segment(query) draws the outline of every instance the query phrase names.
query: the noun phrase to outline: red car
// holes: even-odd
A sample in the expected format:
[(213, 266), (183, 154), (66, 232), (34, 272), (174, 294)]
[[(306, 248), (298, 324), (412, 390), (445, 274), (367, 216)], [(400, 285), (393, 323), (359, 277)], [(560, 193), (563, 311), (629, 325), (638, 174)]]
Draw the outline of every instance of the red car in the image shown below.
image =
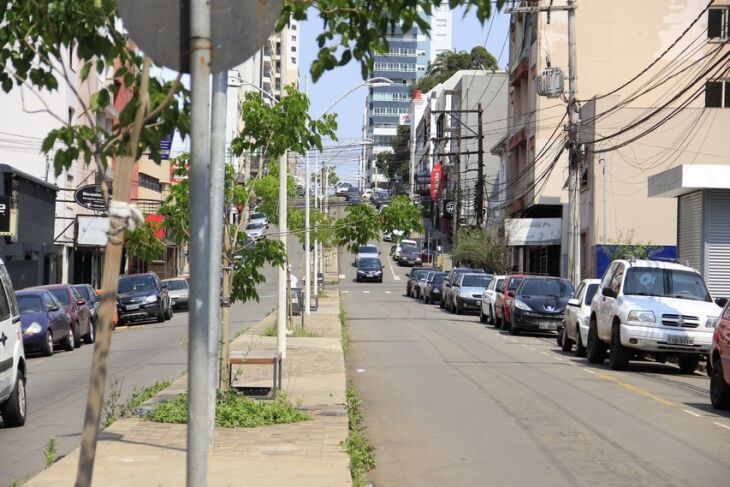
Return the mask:
[(709, 361), (709, 366), (707, 370), (710, 377), (710, 397), (712, 404), (715, 409), (730, 409), (730, 300), (725, 305), (717, 323), (713, 337), (713, 347)]
[(77, 348), (81, 346), (82, 339), (84, 343), (91, 344), (95, 342), (95, 332), (90, 313), (89, 306), (78, 291), (68, 284), (57, 284), (36, 287), (39, 289), (46, 289), (63, 305), (64, 309), (71, 319), (72, 332), (74, 339), (74, 346)]
[(523, 279), (529, 274), (517, 273), (507, 275), (503, 283), (502, 288), (497, 294), (495, 306), (496, 320), (497, 326), (504, 330), (508, 330), (511, 317), (510, 316), (510, 310), (515, 291), (516, 291)]

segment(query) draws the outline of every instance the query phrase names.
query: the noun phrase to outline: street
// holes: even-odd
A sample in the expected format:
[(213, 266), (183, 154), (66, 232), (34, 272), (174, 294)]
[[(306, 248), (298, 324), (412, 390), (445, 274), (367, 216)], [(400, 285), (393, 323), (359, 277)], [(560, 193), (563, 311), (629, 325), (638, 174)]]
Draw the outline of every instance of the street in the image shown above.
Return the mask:
[(384, 284), (354, 283), (353, 256), (343, 252), (340, 257), (342, 299), (347, 313), (351, 348), (348, 360), (348, 377), (353, 380), (363, 403), (367, 436), (375, 450), (377, 467), (365, 477), (377, 486), (576, 485), (726, 485), (730, 474), (730, 463), (723, 453), (730, 437), (730, 415), (712, 410), (708, 397), (709, 379), (700, 373), (683, 377), (675, 365), (647, 362), (633, 363), (628, 372), (615, 372), (559, 350), (554, 336), (523, 335), (516, 337), (479, 323), (478, 315), (451, 315), (433, 305), (404, 296), (406, 268), (398, 268), (388, 257), (389, 244), (380, 244), (384, 266)]

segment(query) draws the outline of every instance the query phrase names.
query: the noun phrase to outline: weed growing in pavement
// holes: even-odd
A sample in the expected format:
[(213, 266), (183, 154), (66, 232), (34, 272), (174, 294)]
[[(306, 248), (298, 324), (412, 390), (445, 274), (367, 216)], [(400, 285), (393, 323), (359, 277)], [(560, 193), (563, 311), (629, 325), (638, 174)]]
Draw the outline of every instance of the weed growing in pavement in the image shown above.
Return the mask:
[(189, 339), (187, 334), (181, 334), (180, 337), (180, 341), (182, 346), (184, 350), (188, 350), (188, 347)]
[(55, 437), (50, 437), (45, 447), (44, 452), (44, 461), (46, 469), (52, 466), (55, 460), (57, 452), (56, 448), (57, 444)]
[(361, 402), (351, 382), (348, 382), (346, 393), (349, 432), (348, 437), (345, 442), (344, 447), (350, 458), (350, 465), (351, 475), (354, 487), (363, 487), (364, 475), (375, 467), (375, 462), (374, 449), (368, 442), (363, 433)]
[(349, 337), (346, 318), (347, 318), (346, 313), (342, 304), (340, 303), (339, 315), (339, 319), (341, 324), (342, 334), (341, 332), (342, 338), (342, 344), (343, 352), (346, 356), (349, 351)]
[[(250, 428), (259, 427), (274, 424), (292, 423), (310, 419), (308, 415), (296, 408), (286, 397), (283, 393), (278, 393), (276, 399), (272, 401), (262, 401), (238, 395), (234, 392), (219, 392), (217, 401), (215, 418), (216, 426), (231, 428), (241, 427)], [(182, 424), (188, 421), (188, 401), (187, 394), (182, 394), (167, 402), (157, 404), (146, 419), (157, 422)]]
[[(320, 335), (315, 332), (299, 327), (295, 326), (292, 330), (292, 334), (288, 335), (288, 337), (306, 337), (310, 338), (315, 337), (320, 337)], [(272, 337), (277, 336), (277, 329), (275, 325), (271, 325), (264, 330), (264, 336)]]
[(8, 485), (8, 487), (18, 487), (19, 485), (17, 480), (15, 479), (11, 479)]
[(172, 380), (166, 380), (158, 381), (151, 385), (140, 389), (134, 387), (129, 399), (125, 403), (120, 403), (119, 399), (121, 395), (121, 388), (119, 381), (115, 380), (111, 383), (108, 398), (104, 401), (103, 410), (103, 418), (102, 423), (104, 429), (112, 424), (120, 417), (132, 414), (136, 408), (172, 384)]

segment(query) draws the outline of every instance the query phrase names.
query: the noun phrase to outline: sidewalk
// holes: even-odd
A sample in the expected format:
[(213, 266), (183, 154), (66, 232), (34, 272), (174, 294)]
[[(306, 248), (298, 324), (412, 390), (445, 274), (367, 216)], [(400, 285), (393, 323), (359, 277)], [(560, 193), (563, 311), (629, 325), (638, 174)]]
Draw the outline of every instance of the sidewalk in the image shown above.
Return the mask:
[[(345, 394), (346, 380), (339, 319), (339, 297), (336, 289), (329, 289), (327, 298), (320, 298), (320, 309), (305, 320), (305, 327), (320, 336), (312, 338), (288, 338), (287, 356), (283, 368), (283, 389), (292, 403), (297, 404), (311, 416), (311, 420), (296, 423), (255, 428), (216, 428), (214, 442), (210, 450), (208, 466), (208, 486), (351, 486), (348, 457), (341, 445), (348, 435), (348, 425)], [(101, 486), (185, 486), (186, 456), (186, 426), (155, 423), (136, 418), (122, 418), (101, 433), (99, 438), (93, 484)], [(74, 485), (79, 450), (77, 449), (25, 484), (29, 487)], [(276, 338), (263, 336), (265, 329), (276, 320), (273, 313), (232, 342), (231, 350), (276, 349)], [(258, 369), (245, 366), (246, 384), (259, 373), (262, 383), (270, 383), (271, 367)], [(186, 391), (187, 376), (183, 376), (155, 399), (164, 398)]]

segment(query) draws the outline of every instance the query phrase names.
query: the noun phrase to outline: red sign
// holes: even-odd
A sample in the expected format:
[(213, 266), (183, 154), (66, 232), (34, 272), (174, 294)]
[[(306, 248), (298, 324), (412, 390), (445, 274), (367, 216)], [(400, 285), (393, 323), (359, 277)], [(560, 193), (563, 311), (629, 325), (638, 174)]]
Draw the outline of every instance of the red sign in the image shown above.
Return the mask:
[(430, 189), (431, 199), (435, 201), (439, 198), (441, 194), (442, 166), (438, 161), (432, 169), (431, 174)]
[(146, 214), (145, 217), (145, 221), (149, 222), (154, 230), (154, 235), (161, 239), (165, 239), (165, 234), (162, 225), (164, 221), (165, 217), (161, 215), (155, 214)]

